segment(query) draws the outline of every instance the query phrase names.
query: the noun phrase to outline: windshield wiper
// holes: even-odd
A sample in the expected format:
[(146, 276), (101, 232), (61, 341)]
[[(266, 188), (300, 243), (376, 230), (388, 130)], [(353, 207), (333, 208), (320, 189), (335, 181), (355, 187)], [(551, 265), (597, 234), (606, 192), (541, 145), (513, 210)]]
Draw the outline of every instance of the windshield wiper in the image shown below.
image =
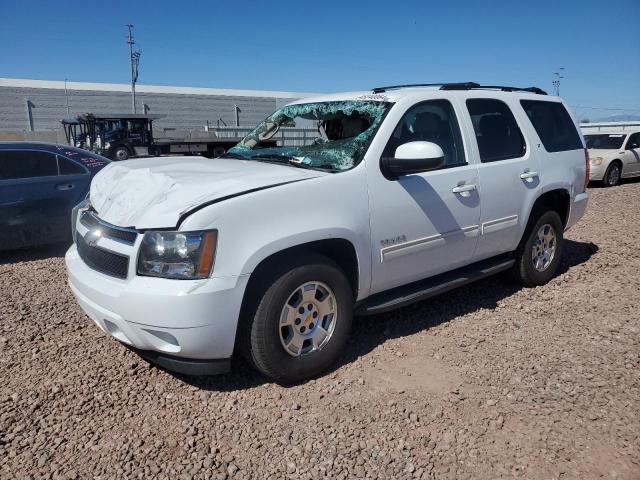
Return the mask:
[(302, 162), (298, 159), (299, 157), (292, 156), (281, 154), (258, 154), (249, 158), (253, 160), (282, 164), (286, 162), (287, 164), (298, 168), (327, 171), (334, 172), (339, 171), (329, 164), (325, 164), (317, 166), (313, 166)]
[(282, 154), (258, 154), (250, 157), (251, 160), (266, 161), (272, 161), (280, 163), (286, 162), (295, 161), (294, 157)]

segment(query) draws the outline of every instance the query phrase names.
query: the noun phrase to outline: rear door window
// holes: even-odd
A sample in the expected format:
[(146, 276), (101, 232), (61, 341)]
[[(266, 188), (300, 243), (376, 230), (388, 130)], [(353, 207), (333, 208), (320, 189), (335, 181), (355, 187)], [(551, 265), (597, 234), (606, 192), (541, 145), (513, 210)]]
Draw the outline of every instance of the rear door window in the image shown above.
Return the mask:
[(480, 154), (480, 158), (483, 163), (522, 157), (527, 149), (524, 138), (512, 112), (505, 102), (494, 99), (468, 99), (466, 103), (473, 125)]
[(58, 169), (56, 156), (52, 153), (39, 151), (0, 151), (0, 180), (44, 177), (58, 175)]
[(558, 102), (531, 100), (521, 100), (521, 104), (534, 127), (547, 152), (556, 152), (582, 149), (583, 145), (575, 125), (563, 104)]

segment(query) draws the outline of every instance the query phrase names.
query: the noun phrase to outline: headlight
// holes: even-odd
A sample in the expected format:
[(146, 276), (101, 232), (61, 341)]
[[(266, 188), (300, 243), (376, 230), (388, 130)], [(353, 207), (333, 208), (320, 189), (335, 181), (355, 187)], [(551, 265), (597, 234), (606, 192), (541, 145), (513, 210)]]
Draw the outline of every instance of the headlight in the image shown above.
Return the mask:
[(603, 161), (603, 157), (592, 157), (590, 161), (591, 165), (595, 166), (599, 166), (601, 165)]
[(217, 240), (217, 230), (208, 231), (182, 232), (149, 231), (144, 234), (138, 257), (137, 271), (138, 275), (178, 279), (200, 279), (209, 277), (214, 262)]
[(105, 150), (108, 150), (111, 146), (110, 142), (105, 142), (104, 147)]

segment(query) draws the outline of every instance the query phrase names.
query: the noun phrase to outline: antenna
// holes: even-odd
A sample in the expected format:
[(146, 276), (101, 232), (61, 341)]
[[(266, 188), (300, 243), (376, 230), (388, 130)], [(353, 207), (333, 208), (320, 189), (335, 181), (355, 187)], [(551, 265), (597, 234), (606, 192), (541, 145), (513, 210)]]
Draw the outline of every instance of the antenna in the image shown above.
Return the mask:
[(136, 114), (136, 98), (135, 85), (137, 81), (138, 77), (138, 69), (141, 53), (140, 51), (134, 51), (132, 46), (136, 44), (135, 43), (132, 30), (134, 26), (133, 24), (127, 24), (126, 27), (128, 27), (128, 35), (127, 42), (129, 46), (129, 50), (131, 73), (131, 80), (132, 102), (132, 113)]
[(562, 75), (564, 72), (564, 67), (559, 67), (558, 72), (554, 72), (554, 79), (552, 83), (554, 87), (556, 96), (560, 96), (560, 87), (561, 79), (562, 79), (566, 78)]

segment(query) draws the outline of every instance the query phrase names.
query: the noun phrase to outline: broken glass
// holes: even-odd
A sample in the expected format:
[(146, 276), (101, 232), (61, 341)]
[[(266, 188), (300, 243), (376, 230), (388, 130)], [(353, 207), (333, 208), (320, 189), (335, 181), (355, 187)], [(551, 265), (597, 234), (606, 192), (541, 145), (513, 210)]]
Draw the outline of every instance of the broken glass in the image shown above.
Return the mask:
[[(286, 106), (278, 110), (261, 123), (236, 146), (229, 150), (230, 157), (291, 163), (303, 167), (340, 171), (350, 169), (361, 161), (369, 142), (375, 133), (391, 104), (386, 102), (376, 101), (350, 100), (298, 104)], [(287, 128), (305, 128), (314, 134), (304, 136), (304, 144), (294, 145), (287, 145), (279, 135), (287, 135)], [(302, 143), (302, 137), (289, 137), (294, 143)], [(286, 145), (273, 146), (277, 141)]]

